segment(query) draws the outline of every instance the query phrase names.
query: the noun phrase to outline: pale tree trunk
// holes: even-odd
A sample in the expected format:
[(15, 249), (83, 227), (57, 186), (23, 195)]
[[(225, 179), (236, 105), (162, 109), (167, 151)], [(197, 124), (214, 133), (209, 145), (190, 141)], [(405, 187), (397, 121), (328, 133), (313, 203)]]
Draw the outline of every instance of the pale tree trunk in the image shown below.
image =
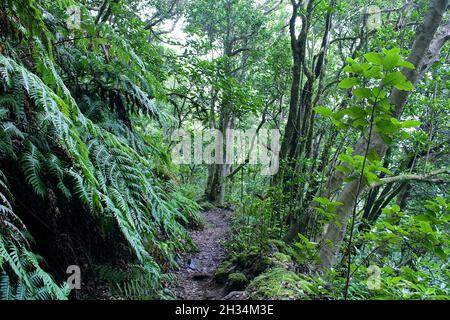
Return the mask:
[[(205, 192), (205, 197), (209, 200), (207, 201), (211, 201), (211, 196), (212, 188), (214, 184), (214, 177), (215, 167), (214, 163), (208, 165), (208, 175)], [(213, 89), (210, 91), (212, 91), (211, 96), (212, 94), (210, 110), (209, 129), (212, 130), (216, 129), (215, 112), (215, 93)]]
[(223, 107), (221, 111), (219, 125), (219, 135), (216, 139), (217, 147), (221, 149), (222, 151), (218, 158), (216, 154), (216, 159), (217, 163), (211, 165), (209, 170), (208, 184), (206, 192), (207, 200), (217, 205), (223, 205), (225, 196), (225, 187), (226, 189), (225, 179), (230, 171), (230, 156), (227, 152), (228, 144), (233, 142), (228, 129), (233, 129), (234, 121), (233, 116)]
[[(408, 61), (415, 65), (415, 70), (403, 69), (403, 73), (413, 85), (417, 83), (428, 68), (438, 57), (443, 44), (442, 37), (433, 40), (447, 6), (448, 0), (431, 0), (430, 5), (422, 26), (417, 30), (414, 42)], [(336, 201), (343, 203), (343, 205), (337, 207), (336, 213), (337, 221), (329, 224), (322, 240), (322, 244), (320, 250), (321, 263), (320, 267), (323, 269), (329, 268), (335, 265), (338, 259), (339, 249), (347, 228), (347, 223), (355, 203), (358, 191), (358, 179), (346, 184), (336, 197)], [(395, 105), (395, 116), (399, 117), (409, 96), (409, 92), (401, 91), (394, 89), (390, 98), (392, 104)], [(376, 151), (379, 156), (383, 157), (387, 149), (387, 146), (378, 133), (373, 132), (368, 150), (369, 152)], [(336, 173), (330, 179), (329, 191), (325, 192), (328, 197), (343, 184), (345, 175), (341, 173)], [(356, 144), (354, 148), (354, 154), (364, 155), (367, 146), (368, 134), (365, 134)], [(366, 187), (362, 181), (361, 188)]]

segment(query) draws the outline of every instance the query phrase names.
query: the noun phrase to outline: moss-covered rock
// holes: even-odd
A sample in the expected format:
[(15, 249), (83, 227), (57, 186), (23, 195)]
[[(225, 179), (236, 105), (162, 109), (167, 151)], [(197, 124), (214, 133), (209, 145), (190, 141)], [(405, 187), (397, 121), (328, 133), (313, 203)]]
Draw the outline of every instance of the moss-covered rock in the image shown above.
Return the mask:
[(232, 262), (228, 261), (229, 260), (224, 260), (217, 268), (214, 273), (214, 277), (215, 281), (219, 284), (225, 284), (228, 278), (229, 273), (233, 270), (233, 266)]
[(287, 248), (287, 246), (285, 242), (281, 240), (274, 239), (270, 239), (269, 241), (269, 245), (272, 249), (273, 251), (277, 251), (284, 252)]
[(236, 267), (236, 269), (241, 271), (251, 278), (256, 276), (263, 272), (268, 268), (273, 265), (271, 259), (257, 247), (251, 247), (246, 250), (242, 252), (236, 253), (232, 256), (231, 256), (230, 260)]
[(265, 271), (269, 268), (273, 266), (274, 266), (274, 264), (271, 258), (265, 255), (260, 255), (262, 256), (257, 257), (249, 267), (247, 270), (248, 271), (247, 273), (252, 276), (252, 278), (257, 276)]
[(247, 291), (252, 299), (289, 299), (310, 299), (309, 297), (313, 291), (313, 287), (311, 283), (307, 281), (307, 279), (300, 275), (294, 272), (281, 267), (275, 267), (258, 276), (251, 282), (247, 288)]
[(292, 258), (288, 255), (284, 254), (280, 252), (276, 252), (274, 253), (273, 254), (273, 264), (277, 267), (281, 267), (288, 270), (291, 269), (292, 269), (293, 263)]
[(242, 290), (247, 286), (248, 282), (248, 280), (244, 273), (238, 272), (233, 273), (229, 274), (228, 279), (227, 286), (227, 290), (231, 291)]
[(252, 266), (255, 260), (259, 258), (261, 254), (257, 247), (252, 247), (234, 256), (234, 261), (238, 267), (242, 269), (246, 269)]
[(210, 202), (206, 200), (202, 200), (202, 202), (201, 200), (199, 204), (200, 206), (202, 211), (207, 211), (215, 208), (215, 205)]

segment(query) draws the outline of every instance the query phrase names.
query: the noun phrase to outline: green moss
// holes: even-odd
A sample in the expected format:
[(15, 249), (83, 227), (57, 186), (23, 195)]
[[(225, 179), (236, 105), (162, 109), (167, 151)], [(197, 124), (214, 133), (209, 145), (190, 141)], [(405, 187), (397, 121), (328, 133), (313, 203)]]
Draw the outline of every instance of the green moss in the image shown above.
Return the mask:
[(274, 266), (272, 259), (265, 255), (263, 255), (258, 257), (250, 267), (248, 271), (253, 277), (258, 275), (262, 273), (269, 268), (273, 266)]
[(255, 246), (252, 246), (244, 251), (239, 253), (234, 256), (233, 262), (241, 269), (248, 269), (252, 267), (256, 261), (260, 259), (262, 255), (259, 248)]
[(251, 265), (252, 262), (255, 257), (255, 255), (251, 253), (246, 252), (240, 253), (242, 254), (237, 255), (237, 264), (239, 267), (244, 269)]
[(230, 291), (242, 290), (245, 289), (246, 285), (248, 284), (248, 280), (244, 273), (238, 272), (234, 272), (236, 273), (231, 273), (228, 277), (227, 289)]
[(247, 288), (248, 293), (252, 299), (310, 299), (309, 296), (313, 291), (312, 285), (304, 278), (300, 275), (295, 273), (296, 272), (289, 271), (281, 267), (275, 267), (267, 271), (254, 279)]
[(292, 258), (289, 256), (280, 252), (275, 252), (273, 255), (273, 259), (274, 265), (278, 267), (282, 267), (289, 270), (292, 265)]
[(222, 262), (216, 270), (214, 274), (214, 278), (217, 283), (221, 284), (225, 284), (226, 280), (227, 282), (228, 275), (231, 271), (233, 269), (233, 265), (230, 261), (226, 260)]
[(269, 241), (269, 245), (270, 245), (276, 248), (276, 250), (280, 251), (281, 252), (285, 251), (287, 248), (286, 244), (285, 242), (281, 240), (272, 239), (270, 240)]
[(215, 208), (215, 205), (211, 203), (210, 202), (205, 200), (206, 201), (201, 201), (199, 204), (201, 208), (202, 211), (207, 211), (212, 209)]

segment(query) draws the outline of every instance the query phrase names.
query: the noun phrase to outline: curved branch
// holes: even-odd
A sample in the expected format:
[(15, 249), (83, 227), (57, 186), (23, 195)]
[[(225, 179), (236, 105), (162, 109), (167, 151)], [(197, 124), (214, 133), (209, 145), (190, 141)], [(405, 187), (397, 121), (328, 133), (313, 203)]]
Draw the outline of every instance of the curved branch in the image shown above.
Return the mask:
[(450, 169), (439, 169), (424, 175), (413, 174), (409, 174), (401, 175), (390, 177), (380, 179), (380, 181), (372, 183), (370, 187), (373, 188), (382, 185), (390, 183), (398, 182), (411, 181), (411, 180), (423, 182), (429, 182), (438, 184), (439, 183), (445, 183), (447, 180), (439, 179), (431, 179), (435, 176), (441, 174), (450, 174)]

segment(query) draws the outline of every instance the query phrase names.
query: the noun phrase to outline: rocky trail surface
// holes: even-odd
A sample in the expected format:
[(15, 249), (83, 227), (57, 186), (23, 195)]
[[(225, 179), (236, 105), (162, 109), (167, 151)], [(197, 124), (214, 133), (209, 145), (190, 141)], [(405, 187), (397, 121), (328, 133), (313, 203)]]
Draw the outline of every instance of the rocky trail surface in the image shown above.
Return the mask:
[(198, 247), (198, 251), (189, 254), (185, 256), (184, 264), (179, 270), (175, 272), (177, 279), (177, 287), (174, 289), (177, 299), (190, 300), (215, 300), (225, 298), (226, 293), (223, 287), (218, 286), (213, 279), (214, 272), (226, 256), (226, 250), (222, 244), (228, 239), (230, 226), (230, 222), (233, 212), (230, 210), (214, 208), (203, 213), (205, 224), (203, 229), (190, 231), (190, 235)]

